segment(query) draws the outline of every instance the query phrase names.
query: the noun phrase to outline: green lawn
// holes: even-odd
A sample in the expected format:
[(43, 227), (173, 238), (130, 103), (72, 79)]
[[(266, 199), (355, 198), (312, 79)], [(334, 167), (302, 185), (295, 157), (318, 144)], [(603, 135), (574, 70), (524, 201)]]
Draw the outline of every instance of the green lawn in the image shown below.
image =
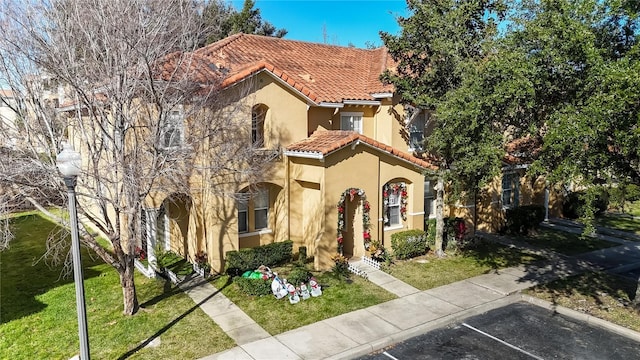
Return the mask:
[(389, 267), (386, 271), (397, 278), (421, 290), (425, 290), (455, 282), (487, 273), (491, 270), (531, 263), (543, 259), (539, 256), (530, 254), (494, 243), (488, 242), (483, 242), (475, 248), (456, 254), (451, 254), (443, 258), (438, 258), (432, 254), (404, 261), (397, 261)]
[(588, 314), (617, 324), (636, 331), (640, 331), (640, 317), (637, 310), (630, 305), (630, 299), (634, 298), (638, 282), (633, 280), (606, 273), (587, 273), (560, 280), (547, 284), (539, 286), (523, 291), (527, 294), (546, 300), (555, 304)]
[[(133, 316), (122, 316), (122, 294), (117, 274), (111, 267), (91, 258), (84, 250), (83, 255), (89, 338), (92, 359), (132, 358), (137, 359), (187, 359), (200, 357), (234, 347), (235, 343), (183, 293), (165, 282), (136, 275), (138, 298), (142, 307), (139, 313)], [(72, 278), (60, 279), (60, 267), (34, 262), (45, 252), (45, 241), (50, 232), (56, 228), (54, 224), (36, 214), (30, 214), (13, 218), (13, 225), (16, 237), (8, 249), (0, 253), (0, 359), (68, 359), (79, 352), (74, 284)], [(140, 349), (145, 340), (158, 337), (161, 341), (158, 348)]]
[(615, 214), (604, 214), (597, 217), (596, 220), (596, 224), (599, 226), (630, 232), (640, 235), (640, 219), (635, 219), (629, 216), (623, 216)]
[[(248, 296), (240, 292), (235, 283), (223, 288), (222, 292), (269, 333), (274, 335), (328, 318), (381, 303), (396, 298), (396, 296), (360, 277), (352, 274), (350, 283), (334, 278), (331, 273), (314, 272), (314, 276), (323, 287), (323, 294), (319, 297), (313, 297), (295, 304), (290, 304), (287, 298), (278, 300), (271, 295), (258, 297)], [(216, 287), (221, 288), (229, 280), (227, 275), (213, 281)], [(272, 268), (285, 278), (290, 267)]]
[(538, 247), (550, 250), (567, 255), (575, 255), (619, 245), (617, 244), (589, 237), (582, 237), (581, 235), (550, 229), (540, 228), (537, 233), (526, 237), (520, 237), (519, 239)]

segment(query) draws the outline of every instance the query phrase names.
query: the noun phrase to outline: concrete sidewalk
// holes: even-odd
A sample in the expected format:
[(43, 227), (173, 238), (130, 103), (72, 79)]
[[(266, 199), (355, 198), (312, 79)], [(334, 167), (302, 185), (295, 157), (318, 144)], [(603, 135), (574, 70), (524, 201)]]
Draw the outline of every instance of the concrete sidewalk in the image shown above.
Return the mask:
[[(498, 270), (472, 278), (425, 291), (421, 291), (381, 271), (364, 264), (358, 264), (359, 269), (367, 272), (369, 280), (388, 291), (396, 294), (399, 298), (380, 304), (331, 318), (280, 334), (271, 336), (208, 283), (185, 284), (187, 293), (238, 343), (238, 347), (202, 359), (347, 359), (358, 357), (470, 316), (476, 315), (523, 299), (519, 292), (532, 286), (589, 270), (621, 266), (619, 262), (630, 258), (626, 265), (640, 266), (637, 262), (640, 257), (640, 247), (626, 243), (616, 247), (575, 258), (545, 252), (551, 259), (540, 264), (521, 266)], [(490, 235), (490, 239), (514, 246), (525, 246), (505, 237)], [(618, 259), (608, 263), (600, 260), (610, 257)], [(528, 250), (537, 251), (529, 246)]]

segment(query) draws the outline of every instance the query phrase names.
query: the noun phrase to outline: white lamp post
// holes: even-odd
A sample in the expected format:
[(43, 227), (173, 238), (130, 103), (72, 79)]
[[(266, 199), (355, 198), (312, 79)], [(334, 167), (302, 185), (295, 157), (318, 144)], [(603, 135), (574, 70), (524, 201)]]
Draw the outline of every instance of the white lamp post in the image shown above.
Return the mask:
[(68, 197), (68, 206), (70, 219), (72, 242), (72, 252), (74, 271), (74, 278), (76, 293), (76, 299), (80, 345), (80, 359), (85, 360), (90, 360), (85, 301), (82, 266), (80, 252), (80, 247), (78, 229), (78, 220), (76, 206), (76, 196), (75, 189), (77, 177), (80, 173), (81, 161), (81, 156), (70, 144), (63, 142), (63, 150), (57, 155), (56, 164), (63, 177), (67, 189)]

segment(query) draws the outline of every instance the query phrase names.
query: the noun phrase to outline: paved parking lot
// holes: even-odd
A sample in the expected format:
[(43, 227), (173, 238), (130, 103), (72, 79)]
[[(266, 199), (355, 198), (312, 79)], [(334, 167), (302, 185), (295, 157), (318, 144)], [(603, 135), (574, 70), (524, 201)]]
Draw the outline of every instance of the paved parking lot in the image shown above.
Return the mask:
[(405, 341), (358, 359), (385, 360), (426, 359), (584, 359), (640, 359), (640, 343), (628, 338), (589, 324), (567, 317), (528, 303), (519, 302), (472, 317), (451, 325)]

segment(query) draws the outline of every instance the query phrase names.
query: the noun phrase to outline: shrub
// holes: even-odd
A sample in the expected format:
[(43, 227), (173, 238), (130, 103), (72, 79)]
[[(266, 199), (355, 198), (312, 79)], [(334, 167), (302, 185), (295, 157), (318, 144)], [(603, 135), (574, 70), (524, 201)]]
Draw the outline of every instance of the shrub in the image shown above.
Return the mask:
[(636, 201), (640, 199), (640, 186), (633, 184), (624, 184), (622, 183), (617, 186), (611, 188), (608, 190), (609, 198), (610, 202), (614, 204), (618, 208), (623, 212), (625, 202), (632, 202)]
[(307, 259), (307, 247), (305, 246), (301, 246), (299, 247), (298, 258), (298, 263), (302, 266), (306, 263)]
[(286, 241), (269, 244), (252, 248), (242, 249), (238, 251), (228, 251), (226, 254), (226, 261), (227, 273), (233, 276), (237, 276), (245, 271), (257, 269), (261, 265), (270, 266), (274, 266), (291, 260), (293, 243), (290, 239)]
[(433, 249), (435, 247), (436, 227), (436, 219), (428, 219), (426, 223), (427, 223), (427, 243), (428, 247)]
[(287, 282), (295, 286), (298, 286), (303, 282), (307, 284), (312, 275), (306, 268), (300, 266), (296, 266), (289, 274), (287, 278)]
[[(584, 192), (571, 192), (563, 200), (562, 208), (563, 216), (570, 219), (576, 219), (585, 215), (586, 200), (587, 194)], [(607, 209), (609, 200), (605, 191), (601, 189), (595, 196), (595, 200), (593, 204), (596, 215), (603, 213)]]
[(504, 231), (510, 234), (514, 234), (527, 235), (530, 230), (539, 228), (540, 223), (545, 219), (545, 208), (541, 205), (527, 205), (506, 210), (505, 218), (506, 222)]
[(458, 217), (452, 217), (450, 218), (445, 218), (444, 221), (443, 246), (444, 250), (452, 250), (454, 251), (459, 250), (459, 246), (461, 242), (464, 238), (467, 232), (465, 223), (463, 219)]
[(266, 280), (253, 278), (236, 277), (232, 280), (238, 287), (240, 291), (248, 295), (255, 296), (259, 296), (268, 295), (272, 294), (271, 287), (271, 282)]
[(408, 230), (392, 234), (391, 239), (391, 245), (395, 258), (400, 259), (406, 259), (425, 254), (427, 249), (427, 232), (420, 230)]

